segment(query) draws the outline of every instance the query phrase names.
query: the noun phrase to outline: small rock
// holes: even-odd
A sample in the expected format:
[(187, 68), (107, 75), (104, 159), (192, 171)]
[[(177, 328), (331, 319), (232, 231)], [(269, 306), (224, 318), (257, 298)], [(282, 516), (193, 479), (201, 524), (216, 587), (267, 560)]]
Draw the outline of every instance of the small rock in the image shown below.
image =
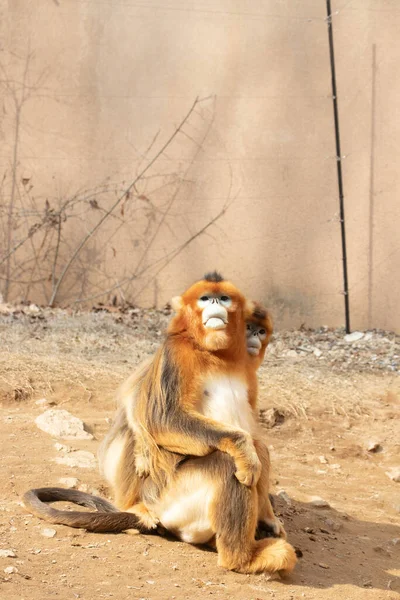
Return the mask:
[(305, 527), (304, 530), (306, 533), (313, 534), (315, 533), (314, 529), (309, 527)]
[(382, 555), (386, 556), (390, 556), (390, 554), (386, 549), (381, 546), (377, 546), (373, 547), (374, 552), (375, 552)]
[(80, 485), (79, 484), (78, 490), (96, 496), (100, 496), (100, 492), (98, 489), (91, 486), (88, 484), (84, 483)]
[(86, 451), (80, 451), (82, 450), (72, 452), (65, 456), (61, 457), (56, 457), (54, 462), (72, 467), (89, 468), (97, 468), (97, 462), (95, 457), (93, 453)]
[(17, 556), (13, 550), (11, 549), (0, 549), (0, 557), (4, 557), (4, 558), (8, 557), (12, 558), (16, 558)]
[(290, 358), (294, 358), (298, 359), (299, 357), (298, 353), (294, 350), (290, 350), (286, 352), (286, 356)]
[(324, 569), (329, 569), (329, 566), (325, 563), (321, 562), (320, 564), (319, 562), (319, 566)]
[(81, 420), (65, 410), (61, 409), (49, 409), (37, 417), (35, 420), (36, 425), (43, 431), (53, 436), (63, 439), (93, 439), (93, 435), (84, 430), (84, 424)]
[(8, 315), (11, 314), (15, 313), (16, 309), (16, 308), (9, 305), (3, 302), (1, 302), (0, 305), (0, 314)]
[(79, 482), (80, 481), (76, 478), (72, 477), (64, 477), (66, 478), (61, 478), (59, 479), (59, 483), (60, 483), (66, 487), (72, 489), (77, 487)]
[(312, 496), (314, 497), (311, 497), (310, 504), (315, 507), (321, 508), (325, 508), (330, 507), (329, 503), (325, 500), (320, 497), (316, 496)]
[(284, 500), (287, 505), (290, 506), (291, 506), (292, 503), (290, 498), (286, 492), (285, 490), (280, 490), (277, 494), (277, 496)]
[(369, 441), (367, 444), (367, 451), (371, 453), (377, 453), (381, 452), (383, 448), (382, 447), (379, 442), (375, 441)]
[(323, 464), (328, 464), (328, 461), (326, 457), (324, 456), (319, 456), (319, 461)]
[(354, 332), (353, 332), (344, 336), (344, 340), (347, 342), (353, 342), (361, 340), (364, 336), (364, 333), (356, 331)]
[(16, 567), (12, 566), (9, 566), (4, 569), (4, 573), (9, 574), (18, 573), (18, 569)]
[(35, 404), (39, 406), (43, 406), (48, 404), (48, 400), (45, 398), (41, 398), (43, 399), (40, 399), (36, 401), (35, 400)]
[(325, 525), (331, 529), (336, 532), (341, 530), (343, 527), (342, 523), (335, 521), (332, 519), (325, 519), (324, 521)]
[(26, 314), (38, 314), (40, 311), (39, 307), (36, 305), (32, 303), (29, 306), (24, 308), (25, 315)]
[(261, 423), (267, 427), (272, 428), (283, 423), (285, 419), (285, 415), (282, 412), (275, 408), (268, 409), (264, 409), (260, 410), (260, 419)]
[(315, 348), (313, 352), (313, 353), (317, 358), (321, 357), (323, 353), (322, 352), (320, 349), (316, 348)]
[(70, 452), (71, 450), (71, 448), (63, 444), (61, 444), (57, 442), (57, 443), (54, 444), (55, 449), (59, 451)]
[(394, 545), (399, 545), (400, 543), (400, 538), (394, 538), (391, 540), (391, 544)]
[(388, 477), (395, 482), (400, 482), (400, 467), (392, 467), (387, 471), (385, 472)]
[(41, 535), (45, 537), (51, 538), (55, 537), (56, 533), (57, 533), (56, 530), (55, 530), (51, 528), (46, 528), (41, 530)]

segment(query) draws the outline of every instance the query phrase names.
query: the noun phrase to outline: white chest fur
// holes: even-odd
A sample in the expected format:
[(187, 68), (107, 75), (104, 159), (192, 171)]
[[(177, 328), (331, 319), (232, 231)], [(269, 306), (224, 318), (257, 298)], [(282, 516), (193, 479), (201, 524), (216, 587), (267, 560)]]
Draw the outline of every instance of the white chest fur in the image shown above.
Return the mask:
[(204, 415), (224, 424), (240, 428), (250, 433), (254, 432), (255, 424), (253, 412), (248, 402), (247, 388), (244, 382), (238, 378), (226, 376), (210, 377), (204, 384), (203, 396), (201, 410)]

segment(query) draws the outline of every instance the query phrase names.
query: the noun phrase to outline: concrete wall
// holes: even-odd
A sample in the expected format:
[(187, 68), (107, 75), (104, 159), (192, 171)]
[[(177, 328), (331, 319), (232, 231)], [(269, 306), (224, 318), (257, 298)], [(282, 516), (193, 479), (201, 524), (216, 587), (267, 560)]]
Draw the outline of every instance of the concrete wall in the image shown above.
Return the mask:
[[(80, 241), (171, 136), (198, 96), (201, 100), (173, 142), (83, 248), (66, 275), (55, 300), (62, 303), (98, 297), (104, 289), (145, 305), (161, 305), (209, 269), (218, 269), (251, 296), (269, 305), (279, 327), (344, 324), (342, 265), (333, 117), (325, 2), (318, 0), (213, 0), (0, 0), (0, 16), (3, 119), (0, 125), (0, 164), (3, 243), (5, 251), (22, 240), (47, 205), (55, 209), (68, 199), (78, 199), (60, 230), (35, 234), (14, 255), (2, 277), (10, 280), (8, 297), (26, 297), (26, 281), (30, 282), (28, 297), (39, 302), (49, 301), (52, 288)], [(400, 183), (397, 165), (400, 146), (399, 82), (399, 53), (400, 9), (394, 0), (333, 0), (334, 24), (346, 207), (352, 328), (400, 329), (400, 313), (396, 301), (400, 293), (398, 216)], [(7, 239), (10, 201), (13, 209), (13, 241)], [(195, 236), (226, 208), (226, 212), (200, 236)]]

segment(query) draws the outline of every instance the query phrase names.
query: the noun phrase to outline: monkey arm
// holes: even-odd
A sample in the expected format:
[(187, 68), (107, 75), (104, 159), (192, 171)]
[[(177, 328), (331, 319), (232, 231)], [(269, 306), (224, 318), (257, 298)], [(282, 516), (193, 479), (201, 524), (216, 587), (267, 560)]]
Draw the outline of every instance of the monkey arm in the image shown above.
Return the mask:
[(170, 452), (190, 456), (206, 456), (216, 449), (229, 454), (235, 462), (237, 480), (248, 486), (255, 485), (259, 479), (261, 467), (251, 436), (244, 430), (227, 426), (203, 415), (194, 408), (201, 392), (201, 380), (200, 373), (207, 367), (212, 358), (195, 355), (192, 345), (183, 345), (174, 338), (170, 337), (157, 353), (144, 378), (138, 383), (136, 392), (125, 400), (128, 421), (133, 431), (138, 432), (148, 441)]
[(233, 458), (237, 469), (236, 476), (240, 482), (248, 486), (255, 485), (260, 477), (261, 465), (253, 444), (251, 436), (243, 430), (228, 427), (194, 411), (179, 410), (170, 415), (166, 427), (153, 427), (151, 434), (155, 442), (166, 450), (180, 454), (196, 456), (206, 456), (215, 450), (219, 450), (228, 454)]

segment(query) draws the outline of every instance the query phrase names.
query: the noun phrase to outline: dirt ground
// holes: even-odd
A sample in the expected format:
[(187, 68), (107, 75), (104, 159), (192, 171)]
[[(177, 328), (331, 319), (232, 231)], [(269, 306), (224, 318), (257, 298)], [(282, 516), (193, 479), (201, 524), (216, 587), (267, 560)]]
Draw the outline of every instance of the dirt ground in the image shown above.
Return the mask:
[[(390, 468), (400, 466), (400, 381), (398, 376), (399, 338), (383, 332), (370, 332), (357, 342), (343, 342), (343, 331), (305, 331), (277, 334), (260, 373), (260, 405), (273, 465), (272, 483), (278, 512), (284, 521), (289, 540), (302, 556), (293, 574), (286, 580), (271, 579), (266, 575), (242, 575), (218, 569), (216, 553), (163, 537), (91, 534), (61, 526), (49, 525), (23, 511), (19, 496), (30, 487), (56, 485), (61, 477), (75, 477), (84, 488), (108, 495), (108, 491), (95, 468), (73, 468), (56, 462), (57, 458), (69, 453), (56, 444), (95, 453), (114, 412), (114, 391), (137, 363), (155, 350), (168, 315), (156, 311), (104, 312), (73, 314), (67, 311), (43, 311), (32, 307), (24, 311), (3, 310), (0, 320), (0, 432), (2, 467), (0, 494), (0, 549), (13, 551), (14, 557), (0, 557), (0, 597), (5, 600), (85, 599), (150, 600), (219, 598), (236, 600), (293, 599), (394, 600), (400, 598), (400, 484), (386, 475)], [(50, 406), (63, 408), (83, 419), (94, 440), (70, 441), (55, 439), (38, 429), (33, 420)], [(330, 505), (323, 508), (312, 505), (313, 495), (323, 498)], [(53, 538), (42, 535), (46, 527), (57, 531)]]

